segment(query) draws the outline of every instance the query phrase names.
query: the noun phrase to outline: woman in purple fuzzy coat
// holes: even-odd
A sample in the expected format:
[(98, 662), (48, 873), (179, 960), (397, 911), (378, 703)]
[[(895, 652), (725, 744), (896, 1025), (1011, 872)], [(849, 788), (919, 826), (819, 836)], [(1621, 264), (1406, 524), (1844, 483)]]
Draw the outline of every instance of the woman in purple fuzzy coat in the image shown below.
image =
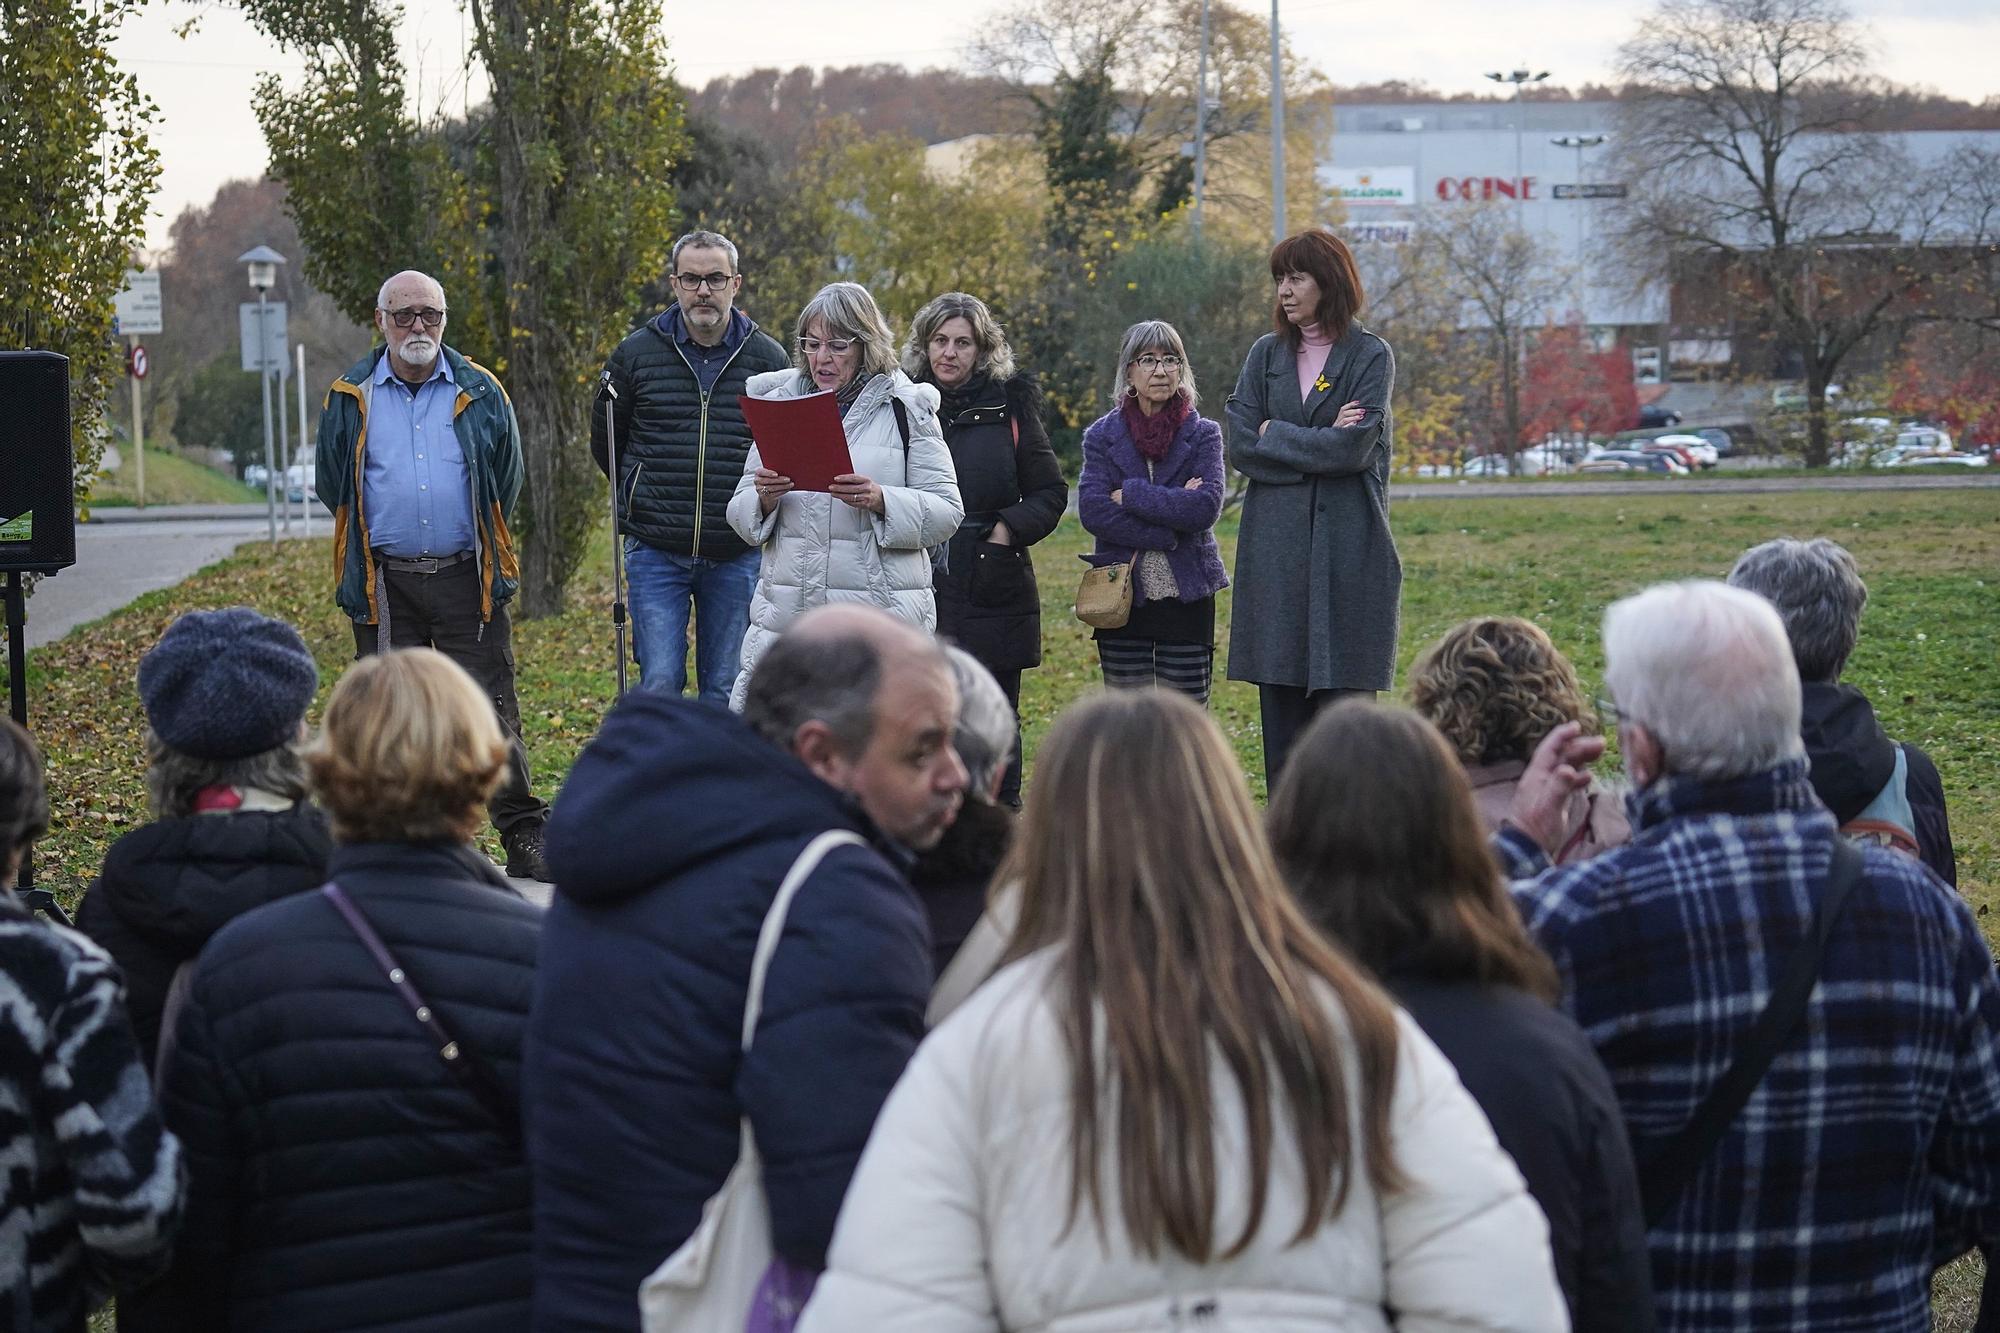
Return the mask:
[(1197, 415), (1198, 394), (1182, 340), (1171, 324), (1146, 320), (1126, 330), (1113, 383), (1117, 406), (1085, 430), (1079, 496), (1081, 523), (1097, 538), (1094, 552), (1085, 558), (1095, 565), (1132, 562), (1132, 611), (1124, 627), (1095, 631), (1106, 686), (1117, 688), (1169, 687), (1206, 706), (1212, 678), (1215, 594), (1228, 584), (1213, 530), (1224, 500), (1222, 437), (1218, 424)]

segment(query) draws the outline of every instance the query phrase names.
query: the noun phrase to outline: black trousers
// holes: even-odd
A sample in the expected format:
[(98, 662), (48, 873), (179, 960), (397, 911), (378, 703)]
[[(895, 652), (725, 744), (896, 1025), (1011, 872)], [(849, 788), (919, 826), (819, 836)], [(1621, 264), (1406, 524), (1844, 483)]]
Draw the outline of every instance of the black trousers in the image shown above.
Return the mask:
[(1020, 692), (1022, 672), (1019, 668), (1009, 671), (995, 671), (991, 673), (1000, 686), (1015, 714), (1016, 722), (1012, 751), (1008, 769), (999, 789), (998, 798), (1001, 803), (1018, 811), (1021, 805), (1022, 761), (1022, 729), (1019, 713)]
[(1267, 794), (1275, 791), (1286, 760), (1295, 742), (1321, 710), (1344, 699), (1362, 697), (1373, 699), (1378, 692), (1372, 690), (1340, 689), (1309, 691), (1301, 687), (1260, 684), (1259, 689)]
[[(379, 568), (380, 588), (387, 595), (392, 648), (432, 647), (462, 667), (492, 700), (510, 746), (508, 769), (488, 806), (492, 822), (503, 836), (522, 824), (539, 824), (547, 818), (547, 804), (532, 795), (528, 757), (522, 740), (510, 622), (505, 605), (495, 605), (491, 621), (480, 622), (479, 562), (474, 558), (429, 575)], [(378, 626), (353, 623), (357, 660), (378, 651)]]

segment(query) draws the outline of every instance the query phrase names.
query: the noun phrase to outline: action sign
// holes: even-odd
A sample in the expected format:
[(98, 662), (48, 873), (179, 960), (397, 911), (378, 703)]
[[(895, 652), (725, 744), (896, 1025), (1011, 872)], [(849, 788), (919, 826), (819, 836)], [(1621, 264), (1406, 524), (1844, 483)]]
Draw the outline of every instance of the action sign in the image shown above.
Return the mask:
[(1622, 199), (1627, 197), (1628, 185), (1620, 183), (1588, 183), (1584, 184), (1558, 184), (1553, 187), (1553, 198), (1559, 200), (1592, 199)]
[(143, 380), (147, 375), (149, 368), (149, 361), (147, 352), (143, 345), (134, 345), (131, 351), (129, 361), (130, 372), (133, 378)]
[(126, 287), (113, 299), (119, 335), (155, 334), (163, 333), (163, 312), (159, 272), (128, 270), (126, 274)]

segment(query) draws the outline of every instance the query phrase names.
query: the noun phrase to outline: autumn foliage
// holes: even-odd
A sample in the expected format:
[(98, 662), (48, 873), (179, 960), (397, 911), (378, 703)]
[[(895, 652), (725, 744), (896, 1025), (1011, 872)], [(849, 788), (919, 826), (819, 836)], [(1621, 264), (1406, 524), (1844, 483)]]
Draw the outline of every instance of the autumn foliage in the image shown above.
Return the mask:
[(1580, 326), (1549, 326), (1532, 343), (1526, 357), (1523, 391), (1523, 443), (1533, 443), (1560, 431), (1609, 434), (1634, 428), (1638, 422), (1638, 405), (1630, 355), (1622, 343), (1602, 352), (1593, 349)]

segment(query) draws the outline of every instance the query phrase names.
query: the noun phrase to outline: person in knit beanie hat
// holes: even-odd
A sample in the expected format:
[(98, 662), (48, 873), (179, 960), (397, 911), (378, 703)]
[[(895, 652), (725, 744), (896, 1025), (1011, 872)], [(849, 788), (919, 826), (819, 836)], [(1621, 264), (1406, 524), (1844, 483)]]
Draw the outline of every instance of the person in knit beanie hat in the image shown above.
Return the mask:
[(109, 951), (128, 977), (130, 1016), (149, 1066), (155, 1058), (167, 996), (175, 974), (223, 924), (255, 906), (323, 884), (333, 841), (324, 814), (309, 802), (299, 747), (319, 678), (314, 657), (296, 628), (248, 607), (189, 612), (173, 622), (140, 661), (136, 686), (148, 724), (146, 782), (153, 821), (119, 837), (78, 909), (77, 926)]
[(967, 783), (959, 815), (936, 846), (921, 854), (909, 877), (923, 902), (931, 928), (935, 973), (941, 976), (985, 910), (989, 880), (1011, 842), (1015, 819), (1014, 810), (998, 800), (1003, 781), (1012, 762), (1017, 715), (994, 675), (970, 653), (952, 644), (946, 647), (961, 702), (951, 744), (967, 771)]

